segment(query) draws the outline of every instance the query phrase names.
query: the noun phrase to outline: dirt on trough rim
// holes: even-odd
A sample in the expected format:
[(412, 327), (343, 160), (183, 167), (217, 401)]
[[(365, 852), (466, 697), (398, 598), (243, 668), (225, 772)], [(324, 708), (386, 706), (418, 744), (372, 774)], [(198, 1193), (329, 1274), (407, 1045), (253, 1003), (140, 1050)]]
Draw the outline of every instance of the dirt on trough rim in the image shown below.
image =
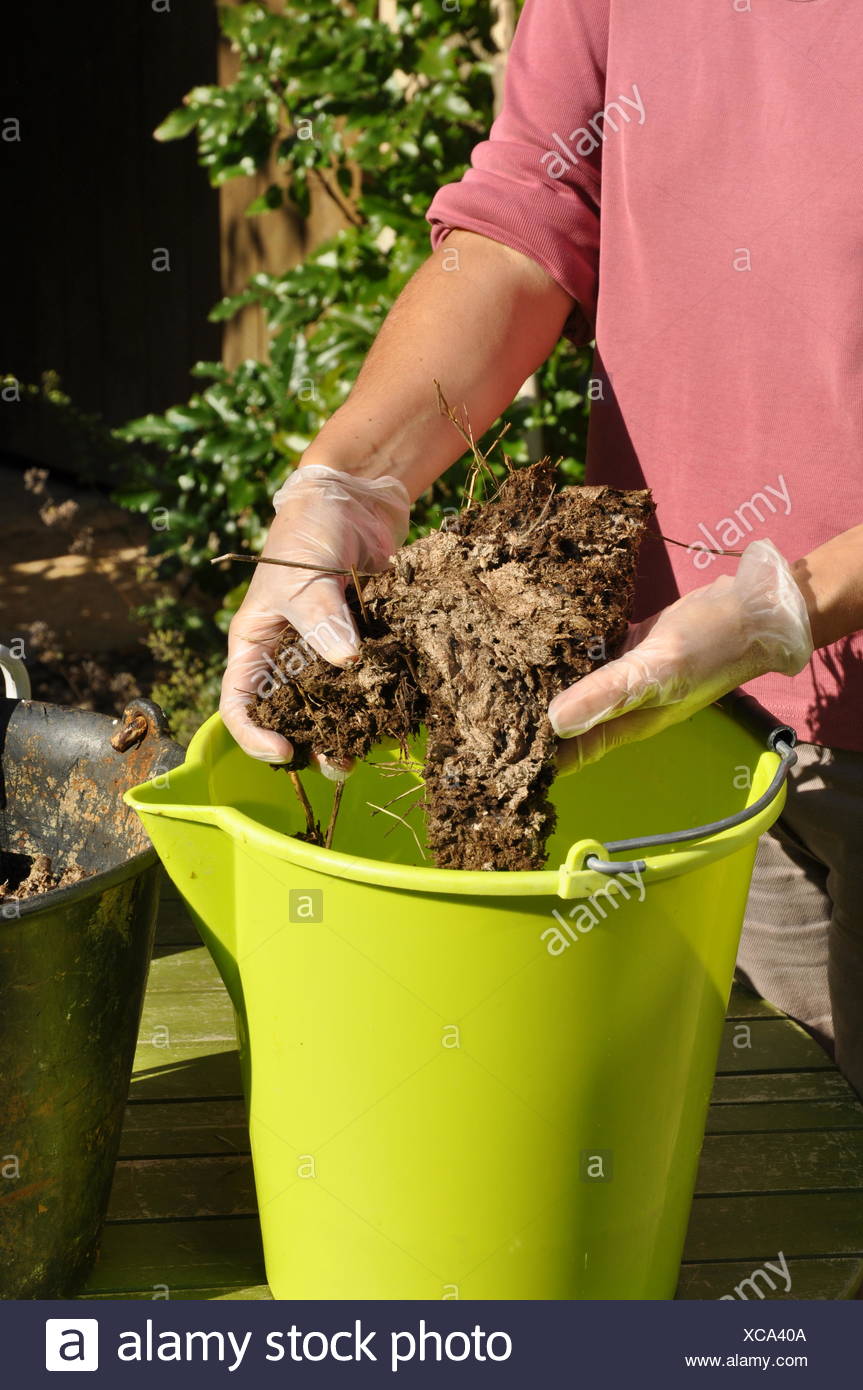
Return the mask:
[(59, 888), (67, 887), (89, 876), (90, 871), (83, 870), (76, 862), (55, 869), (51, 856), (40, 853), (29, 855), (1, 851), (0, 856), (0, 901), (26, 900)]

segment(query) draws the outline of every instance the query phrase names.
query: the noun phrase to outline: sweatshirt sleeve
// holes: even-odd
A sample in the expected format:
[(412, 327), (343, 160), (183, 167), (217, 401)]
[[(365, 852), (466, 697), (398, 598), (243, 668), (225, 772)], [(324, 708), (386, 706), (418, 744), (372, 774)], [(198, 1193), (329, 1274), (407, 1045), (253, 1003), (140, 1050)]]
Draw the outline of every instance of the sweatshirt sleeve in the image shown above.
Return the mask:
[(522, 252), (544, 268), (577, 302), (563, 332), (578, 345), (593, 337), (598, 286), (601, 144), (590, 123), (603, 109), (610, 0), (525, 0), (508, 59), (502, 108), (488, 136), (472, 150), (470, 167), (460, 181), (441, 186), (425, 214), (431, 226), (431, 246), (435, 250), (454, 227), (477, 232)]

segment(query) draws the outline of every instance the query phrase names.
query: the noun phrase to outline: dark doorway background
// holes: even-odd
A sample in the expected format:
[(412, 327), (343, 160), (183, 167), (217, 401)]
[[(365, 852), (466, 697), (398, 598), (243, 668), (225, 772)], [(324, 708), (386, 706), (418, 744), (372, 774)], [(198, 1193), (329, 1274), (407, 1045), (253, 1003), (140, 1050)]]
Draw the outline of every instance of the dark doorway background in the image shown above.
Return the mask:
[[(25, 2), (9, 6), (4, 16), (0, 128), (14, 116), (20, 123), (20, 140), (0, 139), (3, 163), (4, 287), (0, 351), (0, 373), (10, 373), (22, 382), (37, 382), (44, 371), (54, 369), (77, 407), (100, 413), (111, 426), (188, 398), (191, 388), (190, 363), (220, 357), (221, 331), (206, 320), (220, 293), (218, 196), (197, 164), (194, 139), (161, 145), (152, 138), (153, 130), (192, 86), (217, 81), (217, 26), (214, 0), (89, 0), (89, 4)], [(0, 413), (4, 453), (63, 469), (62, 446), (36, 411), (3, 403)], [(166, 257), (171, 269), (154, 269)]]

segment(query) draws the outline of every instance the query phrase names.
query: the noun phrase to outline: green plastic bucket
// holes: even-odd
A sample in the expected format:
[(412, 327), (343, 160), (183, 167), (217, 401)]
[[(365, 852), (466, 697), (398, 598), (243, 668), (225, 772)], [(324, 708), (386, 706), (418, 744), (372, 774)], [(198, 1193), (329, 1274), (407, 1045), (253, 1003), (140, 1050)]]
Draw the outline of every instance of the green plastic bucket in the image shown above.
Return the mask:
[[(579, 774), (558, 779), (553, 790), (559, 818), (544, 871), (472, 873), (430, 868), (404, 824), (372, 811), (420, 779), (382, 766), (396, 754), (382, 749), (348, 779), (331, 852), (293, 838), (303, 819), (287, 776), (242, 754), (216, 715), (196, 735), (183, 766), (126, 794), (200, 926), (235, 1006), (268, 1281), (282, 1299), (665, 1299), (673, 1297), (757, 837), (780, 813), (779, 755), (716, 706), (646, 742), (619, 750)], [(641, 854), (623, 879), (612, 841), (734, 816), (760, 806), (743, 824)], [(303, 780), (320, 820), (328, 820), (333, 786), (311, 772)], [(408, 815), (422, 843), (421, 813)]]

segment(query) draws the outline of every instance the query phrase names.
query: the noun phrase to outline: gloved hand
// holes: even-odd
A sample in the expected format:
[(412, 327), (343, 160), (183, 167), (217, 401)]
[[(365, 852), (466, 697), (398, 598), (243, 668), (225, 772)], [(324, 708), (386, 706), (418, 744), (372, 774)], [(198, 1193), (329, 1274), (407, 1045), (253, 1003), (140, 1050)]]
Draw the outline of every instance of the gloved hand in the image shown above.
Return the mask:
[(655, 616), (631, 627), (619, 656), (556, 696), (549, 706), (549, 718), (557, 735), (571, 741), (560, 748), (559, 764), (561, 771), (575, 771), (616, 747), (648, 737), (702, 709), (742, 683), (771, 671), (794, 675), (801, 671), (812, 655), (813, 643), (806, 603), (786, 561), (769, 540), (759, 540), (746, 547), (734, 577), (721, 576), (712, 583), (689, 593)]
[[(285, 627), (289, 622), (319, 655), (341, 667), (358, 658), (360, 640), (344, 596), (347, 576), (259, 563), (242, 604), (231, 622), (228, 638), (228, 660), (222, 683), (220, 711), (228, 730), (244, 750), (253, 757), (273, 763), (289, 762), (294, 753), (289, 742), (277, 733), (252, 726), (245, 711), (251, 694), (268, 695), (278, 680), (273, 655)], [(316, 566), (367, 573), (381, 570), (406, 537), (411, 503), (404, 485), (393, 477), (359, 478), (316, 463), (298, 468), (272, 499), (277, 512), (262, 554)], [(345, 773), (321, 762), (322, 770), (336, 777)], [(293, 661), (301, 664), (307, 657), (300, 643)]]

